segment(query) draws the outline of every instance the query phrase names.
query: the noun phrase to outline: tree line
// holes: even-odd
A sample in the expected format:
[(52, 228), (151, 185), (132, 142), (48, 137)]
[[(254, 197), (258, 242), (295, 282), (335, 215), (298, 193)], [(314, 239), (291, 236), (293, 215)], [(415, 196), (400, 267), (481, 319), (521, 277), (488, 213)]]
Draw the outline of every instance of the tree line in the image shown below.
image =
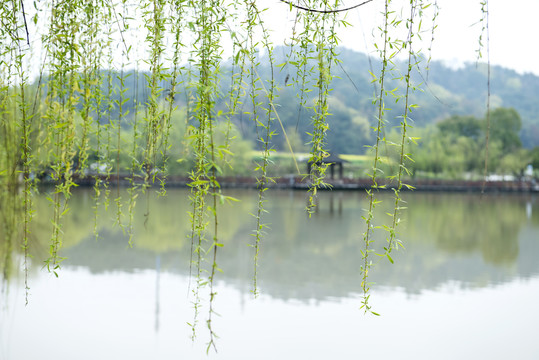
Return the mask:
[[(463, 102), (459, 108), (452, 108), (456, 114), (442, 113), (445, 117), (433, 116), (427, 119), (427, 115), (433, 112), (434, 103), (441, 107), (441, 100), (419, 91), (417, 101), (421, 105), (412, 113), (413, 125), (411, 134), (418, 139), (416, 144), (411, 143), (408, 152), (413, 154), (413, 161), (408, 165), (413, 177), (438, 177), (449, 178), (478, 177), (483, 173), (485, 154), (487, 121), (485, 115), (465, 114), (467, 103)], [(148, 94), (145, 73), (128, 72), (121, 77), (119, 73), (104, 71), (102, 76), (110, 78), (101, 91), (113, 94), (109, 103), (103, 103), (101, 109), (94, 110), (107, 131), (88, 130), (84, 128), (80, 114), (76, 116), (77, 120), (76, 134), (80, 138), (87, 138), (90, 146), (95, 151), (88, 154), (88, 160), (92, 165), (86, 171), (88, 175), (97, 171), (103, 174), (128, 171), (133, 159), (130, 154), (123, 152), (116, 158), (118, 148), (133, 148), (133, 141), (139, 141), (135, 148), (142, 149), (145, 138), (132, 137), (134, 117), (144, 118), (147, 109), (138, 105), (147, 102)], [(373, 104), (364, 100), (353, 105), (353, 100), (359, 93), (372, 91), (372, 86), (365, 78), (358, 80), (352, 69), (348, 68), (350, 79), (336, 79), (334, 91), (329, 98), (330, 117), (327, 138), (328, 151), (337, 154), (369, 154), (368, 147), (373, 142)], [(498, 107), (491, 112), (490, 121), (488, 165), (490, 172), (520, 176), (528, 164), (539, 169), (539, 145), (529, 150), (525, 146), (525, 141), (531, 135), (522, 136), (530, 129), (515, 108)], [(279, 90), (279, 111), (281, 123), (274, 123), (272, 129), (275, 133), (271, 146), (274, 151), (289, 152), (288, 143), (297, 156), (309, 151), (310, 146), (307, 135), (313, 114), (311, 108), (298, 106), (293, 87), (284, 85)], [(231, 136), (231, 152), (235, 155), (217, 162), (222, 175), (250, 175), (260, 147), (255, 140), (256, 127), (238, 111), (230, 124), (217, 124), (215, 133), (217, 142), (224, 143), (227, 136)], [(171, 114), (169, 148), (166, 156), (173, 161), (168, 162), (166, 172), (171, 175), (187, 176), (195, 161), (189, 144), (191, 132), (187, 119), (188, 96), (177, 95), (174, 99), (169, 99), (165, 90), (159, 100), (160, 108), (166, 108), (170, 100), (178, 107)], [(44, 140), (46, 130), (37, 126), (31, 132), (32, 148), (37, 149), (35, 161), (41, 165), (36, 176), (45, 176), (49, 168), (48, 160), (51, 143)], [(280, 175), (295, 171), (290, 159), (284, 160), (277, 157), (271, 173)], [(344, 50), (343, 70), (350, 64), (352, 55), (359, 59), (358, 66), (369, 64), (365, 55)], [(117, 105), (120, 99), (118, 90), (124, 78), (133, 83), (121, 94), (124, 99), (122, 120), (118, 123), (119, 110)], [(451, 72), (434, 61), (431, 71), (431, 78), (441, 77), (436, 71)], [(388, 139), (397, 141), (398, 133), (390, 125), (385, 131)], [(15, 130), (4, 126), (0, 130), (6, 142)], [(34, 96), (39, 87), (35, 84), (27, 88), (28, 96)], [(284, 77), (289, 76), (286, 67), (276, 76), (284, 83)], [(391, 148), (385, 147), (386, 155), (395, 160), (397, 155), (391, 153)], [(222, 75), (222, 88), (227, 87), (226, 68)], [(178, 81), (187, 93), (188, 83), (180, 77)], [(215, 105), (221, 111), (226, 111), (226, 104), (222, 101)], [(79, 156), (75, 155), (74, 169), (78, 166)], [(360, 178), (363, 174), (361, 169), (353, 173)], [(120, 133), (120, 142), (115, 141), (116, 132)]]

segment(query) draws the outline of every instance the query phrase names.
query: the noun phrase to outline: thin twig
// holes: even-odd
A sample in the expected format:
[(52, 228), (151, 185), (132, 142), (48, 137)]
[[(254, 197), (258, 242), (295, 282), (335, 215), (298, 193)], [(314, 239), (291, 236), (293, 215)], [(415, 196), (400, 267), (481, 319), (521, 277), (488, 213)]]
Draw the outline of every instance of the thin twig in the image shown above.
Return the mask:
[(295, 4), (290, 1), (286, 0), (280, 0), (280, 1), (298, 9), (303, 10), (310, 12), (321, 13), (325, 14), (332, 13), (337, 13), (351, 10), (357, 8), (370, 2), (374, 0), (369, 0), (363, 1), (363, 2), (353, 6), (347, 8), (330, 10), (321, 10), (305, 7)]
[(490, 108), (491, 86), (490, 80), (491, 80), (490, 50), (489, 25), (489, 17), (488, 0), (483, 3), (485, 14), (484, 13), (486, 25), (485, 26), (486, 37), (487, 67), (487, 110), (486, 119), (487, 125), (485, 139), (485, 152), (484, 173), (483, 180), (481, 188), (481, 195), (485, 194), (484, 193), (488, 174), (488, 164), (489, 148), (490, 126)]
[(23, 0), (20, 0), (22, 13), (23, 17), (26, 34), (27, 42), (28, 46), (30, 46), (29, 34), (27, 22), (26, 17)]

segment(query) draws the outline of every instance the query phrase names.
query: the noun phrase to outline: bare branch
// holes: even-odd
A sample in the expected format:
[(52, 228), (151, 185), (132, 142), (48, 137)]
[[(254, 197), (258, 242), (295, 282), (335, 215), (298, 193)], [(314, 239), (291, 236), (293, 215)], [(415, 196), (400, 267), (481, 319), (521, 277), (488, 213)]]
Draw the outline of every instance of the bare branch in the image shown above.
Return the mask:
[(23, 0), (20, 0), (21, 7), (24, 23), (26, 33), (26, 37), (28, 46), (30, 46), (29, 34), (27, 20), (26, 21), (26, 17)]
[(322, 13), (337, 13), (351, 10), (366, 4), (372, 1), (374, 0), (369, 0), (363, 1), (363, 2), (353, 6), (347, 8), (330, 10), (323, 10), (313, 9), (295, 4), (288, 0), (279, 0), (282, 2), (301, 10), (304, 10), (309, 12)]

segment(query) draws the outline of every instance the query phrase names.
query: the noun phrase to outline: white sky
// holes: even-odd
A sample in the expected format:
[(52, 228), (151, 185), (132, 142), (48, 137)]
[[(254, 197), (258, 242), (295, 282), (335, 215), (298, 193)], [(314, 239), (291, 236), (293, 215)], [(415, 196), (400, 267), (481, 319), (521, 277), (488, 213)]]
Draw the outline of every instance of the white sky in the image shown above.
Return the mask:
[[(539, 77), (539, 51), (535, 37), (538, 32), (535, 25), (536, 16), (539, 12), (539, 0), (489, 0), (490, 56), (491, 64), (504, 66), (522, 73), (531, 72)], [(435, 38), (431, 55), (434, 60), (442, 60), (451, 66), (457, 66), (467, 62), (475, 62), (479, 45), (481, 10), (480, 0), (437, 0), (440, 12), (436, 22), (438, 26), (435, 32)], [(372, 31), (382, 24), (382, 14), (384, 0), (373, 0), (367, 4), (343, 14), (353, 27), (339, 29), (340, 45), (362, 52), (373, 52), (374, 35), (379, 36), (379, 32)], [(268, 8), (264, 13), (265, 27), (271, 31), (274, 45), (279, 45), (291, 36), (295, 13), (289, 11), (289, 6), (279, 0), (258, 0), (259, 9)], [(39, 23), (36, 28), (30, 23), (33, 47), (37, 57), (29, 58), (31, 73), (38, 73), (38, 65), (42, 63), (40, 51), (40, 38), (37, 34), (49, 25)], [(134, 18), (131, 33), (125, 35), (128, 43), (144, 44), (145, 30), (142, 21), (138, 20), (136, 14), (131, 14)], [(423, 36), (424, 42), (422, 46), (423, 52), (426, 56), (431, 36), (429, 32), (431, 7), (422, 28), (428, 31)], [(400, 12), (402, 8), (409, 4), (409, 0), (392, 0), (393, 9)], [(365, 0), (343, 0), (345, 8), (359, 3)], [(135, 47), (135, 51), (140, 52), (135, 58), (143, 58), (146, 46)], [(486, 51), (484, 51), (482, 61), (486, 61)], [(435, 0), (423, 0), (426, 4)], [(121, 45), (118, 49), (121, 61)], [(409, 14), (405, 11), (404, 18)]]
[[(499, 65), (516, 70), (520, 73), (531, 72), (539, 76), (538, 48), (535, 35), (539, 33), (536, 26), (536, 17), (539, 12), (539, 0), (489, 0), (490, 57), (492, 65)], [(435, 39), (432, 49), (432, 58), (436, 60), (446, 60), (448, 64), (456, 66), (465, 62), (476, 62), (481, 26), (478, 22), (481, 18), (481, 9), (480, 0), (437, 0), (440, 11), (437, 21), (438, 27), (435, 32)], [(373, 39), (372, 30), (381, 24), (381, 13), (385, 0), (374, 0), (369, 3), (348, 12), (346, 19), (354, 27), (339, 30), (341, 45), (364, 52), (372, 50)], [(279, 37), (289, 37), (294, 15), (288, 12), (288, 6), (278, 0), (263, 0), (262, 3), (269, 7), (266, 15), (276, 36), (275, 43)], [(410, 2), (405, 0), (393, 0), (393, 6), (396, 11)], [(346, 0), (346, 7), (362, 2), (364, 0)], [(429, 41), (422, 47), (425, 54), (431, 35), (426, 33), (423, 38)], [(483, 51), (483, 61), (486, 61), (486, 51)], [(428, 21), (423, 26), (430, 26)]]

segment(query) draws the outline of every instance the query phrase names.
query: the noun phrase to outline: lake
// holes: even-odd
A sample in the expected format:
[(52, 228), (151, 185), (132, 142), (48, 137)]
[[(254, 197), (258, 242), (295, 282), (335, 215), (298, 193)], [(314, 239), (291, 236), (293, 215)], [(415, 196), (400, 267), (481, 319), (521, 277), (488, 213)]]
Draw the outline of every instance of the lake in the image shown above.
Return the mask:
[[(207, 288), (201, 288), (202, 298), (195, 341), (191, 340), (194, 315), (192, 291), (196, 288), (194, 279), (189, 277), (191, 254), (188, 189), (170, 189), (166, 197), (140, 195), (133, 216), (133, 247), (128, 246), (129, 237), (115, 221), (116, 205), (112, 199), (107, 210), (102, 203), (96, 217), (92, 189), (76, 189), (64, 221), (64, 242), (61, 255), (65, 257), (57, 277), (42, 268), (47, 255), (51, 226), (46, 214), (52, 211), (44, 195), (35, 199), (36, 216), (32, 224), (29, 304), (25, 306), (25, 291), (21, 249), (14, 245), (9, 257), (5, 245), (1, 251), (6, 278), (2, 288), (0, 318), (0, 359), (78, 359), (237, 359), (539, 359), (539, 197), (529, 194), (403, 193), (408, 207), (397, 230), (405, 248), (392, 253), (395, 264), (377, 256), (369, 279), (374, 282), (370, 303), (381, 316), (365, 314), (361, 309), (361, 265), (366, 197), (364, 192), (321, 192), (316, 213), (310, 218), (305, 214), (306, 194), (298, 191), (268, 191), (264, 221), (271, 228), (261, 242), (258, 273), (259, 298), (253, 297), (253, 237), (256, 190), (222, 190), (241, 201), (222, 206), (219, 234), (225, 246), (219, 249), (217, 263), (224, 272), (216, 274), (215, 312), (212, 323), (217, 336), (217, 351), (206, 352), (208, 333), (205, 322), (208, 314)], [(390, 193), (380, 193), (376, 224), (388, 223), (392, 200)], [(387, 234), (377, 229), (375, 247), (381, 250)], [(119, 223), (127, 225), (127, 215)]]

